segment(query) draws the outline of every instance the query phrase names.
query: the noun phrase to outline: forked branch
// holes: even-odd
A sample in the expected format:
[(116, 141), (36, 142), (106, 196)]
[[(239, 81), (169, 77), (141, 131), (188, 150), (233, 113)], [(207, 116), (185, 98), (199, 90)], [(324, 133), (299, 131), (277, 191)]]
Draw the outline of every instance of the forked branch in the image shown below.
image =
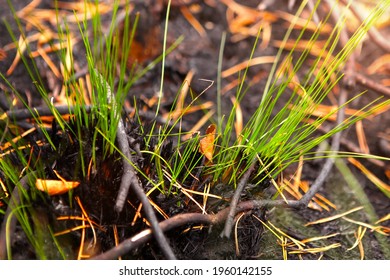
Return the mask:
[(127, 199), (128, 192), (131, 186), (133, 191), (143, 206), (146, 217), (150, 224), (153, 233), (157, 241), (166, 258), (171, 259), (176, 259), (176, 258), (163, 232), (160, 227), (154, 211), (139, 181), (134, 167), (132, 163), (132, 159), (128, 140), (123, 121), (120, 115), (120, 111), (114, 95), (108, 83), (104, 79), (102, 75), (95, 69), (95, 73), (104, 87), (107, 89), (107, 102), (112, 105), (112, 110), (114, 110), (114, 116), (119, 117), (116, 135), (117, 136), (118, 148), (123, 155), (122, 164), (123, 162), (123, 172), (120, 185), (114, 209), (119, 213), (121, 212)]

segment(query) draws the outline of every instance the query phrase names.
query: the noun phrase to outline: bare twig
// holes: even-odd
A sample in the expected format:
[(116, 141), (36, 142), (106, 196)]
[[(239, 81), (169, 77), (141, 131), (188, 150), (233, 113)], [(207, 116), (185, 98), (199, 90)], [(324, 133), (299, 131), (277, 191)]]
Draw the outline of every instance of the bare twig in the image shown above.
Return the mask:
[[(334, 164), (334, 157), (339, 150), (342, 133), (339, 131), (333, 135), (333, 138), (331, 148), (331, 153), (327, 159), (320, 173), (309, 189), (302, 197), (299, 201), (288, 201), (288, 206), (295, 208), (299, 208), (306, 207), (314, 196), (316, 195), (323, 184), (328, 177), (331, 171)], [(337, 120), (337, 126), (341, 125), (344, 120), (345, 113), (345, 109), (343, 105), (347, 99), (347, 93), (346, 89), (342, 88), (339, 98), (339, 106), (342, 106), (338, 111)]]
[[(351, 141), (348, 140), (344, 138), (343, 137), (340, 141), (341, 146), (342, 145), (348, 150), (355, 153), (363, 153), (359, 146), (358, 146)], [(368, 157), (367, 160), (379, 167), (383, 168), (386, 166), (384, 162), (380, 160), (373, 158)], [(316, 129), (324, 133), (329, 133), (329, 131), (330, 129), (323, 126), (321, 126)]]
[[(0, 115), (0, 120), (4, 120), (9, 119), (9, 120), (18, 121), (43, 116), (53, 116), (53, 110), (55, 110), (59, 115), (74, 114), (77, 108), (73, 106), (63, 105), (49, 107), (45, 106), (37, 107), (30, 109), (12, 109), (7, 111), (2, 115)], [(136, 112), (136, 114), (143, 118), (150, 120), (155, 120), (160, 123), (164, 124), (167, 123), (167, 119), (160, 117), (156, 118), (154, 113), (140, 111), (133, 108), (126, 108), (126, 114), (130, 114)], [(84, 105), (83, 109), (86, 113), (90, 113), (94, 106), (92, 105)]]
[(379, 93), (389, 96), (390, 96), (390, 88), (388, 87), (386, 87), (377, 82), (376, 82), (369, 78), (359, 73), (355, 73), (356, 78), (356, 82), (363, 86), (364, 86)]
[[(117, 132), (116, 131), (117, 138), (118, 148), (123, 154), (122, 164), (123, 166), (123, 172), (120, 186), (116, 200), (115, 206), (115, 210), (119, 213), (122, 211), (127, 198), (130, 187), (131, 184), (135, 190), (136, 189), (140, 188), (143, 194), (142, 187), (139, 186), (139, 182), (137, 177), (136, 172), (132, 164), (130, 163), (132, 160), (130, 149), (128, 141), (127, 136), (123, 122), (122, 118), (118, 123)], [(138, 192), (137, 197), (140, 198), (139, 194)]]
[[(139, 233), (132, 237), (125, 240), (116, 246), (106, 252), (91, 258), (96, 260), (109, 259), (116, 259), (120, 256), (122, 256), (131, 251), (137, 248), (141, 245), (151, 240), (152, 234), (150, 228)], [(210, 224), (212, 218), (208, 215), (197, 213), (191, 213), (187, 214), (181, 214), (173, 217), (167, 220), (160, 222), (159, 227), (165, 232), (178, 227), (189, 223), (193, 223)]]
[[(314, 182), (306, 193), (302, 197), (299, 202), (303, 205), (307, 206), (311, 200), (319, 190), (329, 175), (331, 171), (334, 164), (334, 157), (339, 150), (340, 146), (340, 142), (342, 134), (340, 131), (333, 135), (333, 138), (331, 148), (331, 153), (329, 157), (326, 161), (320, 173)], [(345, 110), (344, 106), (338, 110), (337, 121), (337, 126), (343, 123), (345, 114)], [(347, 100), (347, 91), (343, 88), (340, 93), (339, 100), (339, 106), (342, 106)]]
[[(215, 214), (208, 215), (199, 213), (192, 213), (180, 214), (160, 222), (160, 228), (165, 232), (186, 224), (195, 224), (193, 223), (216, 225), (225, 221), (229, 214), (231, 208), (228, 207)], [(115, 259), (137, 248), (141, 245), (151, 240), (152, 234), (149, 228), (130, 238), (125, 240), (117, 246), (103, 253), (92, 258), (93, 259)], [(236, 208), (236, 212), (241, 212), (250, 210), (256, 208), (264, 207), (268, 206), (268, 203), (274, 204), (277, 201), (267, 200), (261, 201), (247, 201), (239, 203)]]
[[(44, 107), (38, 107), (30, 109), (24, 109), (10, 110), (4, 113), (6, 114), (1, 117), (1, 119), (6, 118), (15, 121), (34, 118), (38, 118), (41, 116), (53, 116), (53, 111), (55, 110), (61, 115), (72, 114), (75, 112), (75, 108), (65, 105), (60, 105), (62, 106)], [(84, 105), (84, 109), (88, 114), (91, 110), (93, 106), (87, 105), (85, 107)]]
[[(228, 207), (215, 214), (188, 213), (180, 214), (163, 221), (159, 224), (161, 229), (165, 232), (187, 224), (194, 224), (196, 223), (204, 225), (217, 225), (223, 223), (228, 217), (232, 207)], [(139, 233), (132, 237), (125, 240), (115, 247), (107, 251), (92, 258), (98, 260), (116, 259), (120, 256), (122, 256), (137, 248), (141, 245), (151, 240), (152, 236), (152, 230), (148, 229)], [(285, 200), (272, 200), (267, 199), (263, 200), (251, 200), (238, 203), (235, 208), (235, 212), (238, 213), (249, 211), (254, 209), (276, 207), (296, 208), (300, 208), (301, 206), (300, 202), (293, 200), (287, 200), (287, 205)]]
[[(333, 135), (332, 143), (331, 148), (331, 153), (327, 159), (320, 173), (307, 192), (303, 196), (298, 202), (303, 206), (307, 206), (311, 200), (319, 190), (329, 175), (331, 171), (334, 164), (334, 157), (340, 148), (340, 144), (342, 133), (339, 131)], [(341, 125), (345, 118), (345, 106), (343, 106), (347, 100), (347, 96), (348, 96), (346, 88), (350, 89), (354, 87), (355, 83), (354, 77), (355, 72), (353, 71), (355, 63), (355, 53), (352, 53), (347, 61), (345, 69), (345, 74), (343, 78), (344, 87), (341, 89), (338, 102), (339, 108), (338, 112), (337, 117), (336, 127)], [(340, 42), (343, 47), (348, 43), (349, 38), (345, 27), (341, 30), (340, 37)], [(337, 9), (332, 9), (332, 16), (336, 22), (339, 17)], [(326, 2), (330, 5), (329, 1)]]
[(247, 184), (248, 180), (250, 176), (254, 170), (255, 166), (255, 162), (253, 162), (246, 172), (244, 174), (239, 182), (230, 204), (230, 209), (224, 229), (221, 234), (221, 237), (225, 237), (229, 238), (231, 233), (234, 222), (234, 218), (236, 214), (236, 209), (239, 199), (244, 188)]
[(112, 104), (112, 110), (114, 110), (114, 115), (119, 118), (116, 135), (118, 144), (118, 149), (123, 153), (123, 157), (122, 161), (123, 165), (123, 172), (120, 185), (114, 209), (119, 213), (121, 212), (125, 204), (130, 187), (132, 187), (133, 191), (142, 204), (146, 216), (151, 226), (152, 230), (157, 242), (166, 258), (171, 259), (176, 259), (176, 258), (165, 236), (158, 223), (157, 218), (149, 201), (139, 181), (132, 163), (132, 159), (128, 140), (123, 121), (120, 115), (120, 111), (113, 92), (112, 92), (109, 84), (99, 72), (95, 68), (95, 73), (98, 78), (107, 91), (107, 102)]

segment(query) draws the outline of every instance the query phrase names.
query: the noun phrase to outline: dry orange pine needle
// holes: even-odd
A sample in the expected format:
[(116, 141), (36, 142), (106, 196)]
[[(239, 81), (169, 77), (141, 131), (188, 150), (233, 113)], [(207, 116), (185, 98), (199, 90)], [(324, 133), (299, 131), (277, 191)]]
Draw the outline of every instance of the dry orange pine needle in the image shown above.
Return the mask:
[(73, 181), (52, 180), (41, 179), (37, 179), (35, 184), (37, 189), (44, 192), (48, 193), (51, 196), (63, 194), (67, 192), (72, 189), (76, 188), (81, 183)]

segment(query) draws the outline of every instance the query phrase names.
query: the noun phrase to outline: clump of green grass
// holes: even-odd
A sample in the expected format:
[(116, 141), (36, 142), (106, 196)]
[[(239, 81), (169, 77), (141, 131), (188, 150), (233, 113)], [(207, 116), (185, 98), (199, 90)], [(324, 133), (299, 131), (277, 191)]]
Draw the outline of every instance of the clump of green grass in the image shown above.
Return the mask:
[[(289, 39), (295, 24), (293, 21), (285, 36), (270, 73), (258, 108), (235, 141), (233, 145), (229, 145), (234, 128), (235, 116), (235, 107), (227, 119), (225, 127), (219, 126), (221, 142), (220, 147), (215, 156), (215, 163), (211, 168), (215, 179), (220, 178), (228, 165), (232, 167), (230, 182), (234, 182), (241, 172), (247, 169), (254, 160), (260, 162), (261, 167), (258, 171), (260, 181), (268, 176), (276, 176), (291, 164), (298, 161), (301, 156), (309, 155), (313, 148), (339, 131), (343, 130), (382, 106), (387, 105), (389, 101), (379, 102), (380, 97), (361, 109), (363, 114), (351, 116), (327, 133), (320, 136), (315, 136), (316, 128), (325, 122), (328, 117), (349, 104), (356, 96), (341, 106), (337, 110), (317, 119), (310, 123), (306, 122), (309, 117), (343, 78), (343, 67), (351, 54), (361, 42), (367, 31), (384, 12), (390, 1), (383, 1), (382, 5), (378, 5), (341, 50), (338, 49), (341, 30), (345, 27), (346, 15), (342, 14), (325, 43), (320, 55), (313, 61), (309, 60), (310, 52), (321, 33), (322, 29), (330, 18), (330, 14), (320, 22), (317, 29), (310, 38), (306, 48), (303, 52), (296, 51), (295, 47), (283, 58), (283, 46)], [(307, 27), (320, 3), (318, 0), (311, 14), (296, 40), (296, 47), (304, 35), (308, 33)], [(242, 81), (237, 91), (236, 99), (240, 102), (244, 102), (243, 92), (246, 73), (244, 71)], [(278, 67), (283, 68), (282, 63), (292, 66), (292, 73), (275, 72)], [(298, 18), (306, 7), (307, 1), (303, 1), (296, 15)], [(299, 85), (294, 83), (294, 75), (305, 76)], [(289, 84), (295, 84), (295, 88), (292, 92), (287, 89)], [(277, 104), (284, 104), (281, 109), (275, 110)], [(309, 69), (305, 71), (304, 65), (312, 65)], [(256, 46), (253, 47), (251, 58), (254, 52)]]
[[(242, 175), (256, 162), (257, 170), (254, 176), (258, 184), (270, 177), (275, 178), (289, 165), (298, 161), (301, 156), (312, 156), (311, 151), (320, 143), (368, 115), (378, 107), (390, 103), (386, 101), (378, 104), (376, 100), (362, 109), (366, 113), (349, 117), (343, 123), (321, 136), (314, 136), (317, 127), (327, 120), (329, 115), (317, 118), (313, 123), (306, 123), (308, 117), (342, 79), (342, 69), (348, 58), (361, 41), (367, 30), (383, 12), (385, 8), (390, 6), (390, 1), (383, 1), (385, 6), (378, 6), (341, 50), (337, 49), (341, 31), (345, 23), (345, 14), (341, 17), (324, 45), (323, 54), (317, 58), (308, 70), (303, 67), (307, 64), (311, 49), (319, 37), (324, 24), (330, 19), (328, 15), (312, 35), (305, 51), (300, 53), (294, 48), (283, 58), (283, 47), (279, 51), (265, 87), (262, 91), (262, 98), (257, 110), (238, 136), (234, 138), (234, 124), (236, 120), (236, 108), (240, 102), (245, 102), (245, 83), (247, 70), (242, 74), (241, 81), (236, 93), (236, 102), (228, 116), (222, 116), (220, 106), (221, 95), (218, 95), (218, 117), (216, 121), (218, 134), (214, 143), (214, 153), (212, 161), (206, 164), (203, 154), (199, 152), (199, 143), (202, 137), (196, 134), (189, 140), (182, 142), (181, 138), (186, 132), (180, 130), (174, 133), (173, 126), (180, 126), (184, 113), (173, 121), (169, 116), (166, 125), (160, 125), (152, 121), (151, 130), (146, 131), (141, 120), (137, 118), (143, 138), (145, 148), (139, 152), (150, 160), (154, 170), (153, 176), (128, 159), (136, 170), (139, 177), (150, 185), (148, 195), (156, 191), (169, 196), (179, 196), (184, 194), (197, 202), (182, 188), (194, 179), (208, 178), (214, 186), (223, 181), (234, 189)], [(74, 74), (74, 57), (70, 50), (71, 32), (67, 22), (57, 25), (59, 39), (62, 45), (59, 52), (59, 59), (64, 67), (64, 88), (69, 110), (73, 117), (70, 123), (59, 114), (42, 82), (35, 63), (31, 69), (24, 54), (22, 58), (25, 66), (47, 106), (51, 108), (56, 121), (62, 133), (72, 132), (78, 140), (80, 159), (79, 169), (80, 177), (86, 177), (89, 168), (84, 155), (84, 140), (85, 129), (92, 131), (92, 164), (97, 165), (97, 149), (104, 150), (98, 154), (104, 158), (115, 153), (125, 156), (115, 143), (118, 124), (123, 114), (122, 109), (133, 84), (149, 70), (162, 61), (162, 78), (164, 74), (164, 58), (181, 42), (181, 37), (171, 46), (167, 48), (166, 43), (169, 13), (169, 8), (167, 13), (164, 46), (161, 56), (139, 71), (129, 70), (127, 63), (138, 21), (138, 16), (131, 20), (130, 11), (120, 5), (119, 1), (115, 1), (108, 32), (103, 32), (102, 19), (97, 11), (90, 21), (79, 18), (78, 29), (85, 49), (88, 70), (92, 87), (88, 101), (86, 99), (83, 89), (77, 80), (71, 79)], [(14, 144), (13, 148), (21, 166), (28, 168), (16, 171), (11, 161), (1, 158), (0, 163), (1, 169), (9, 185), (18, 186), (21, 175), (37, 170), (36, 177), (45, 178), (45, 166), (37, 159), (38, 165), (32, 166), (26, 158), (26, 154), (18, 148), (20, 144)], [(42, 249), (45, 237), (34, 239), (34, 234), (28, 216), (38, 217), (32, 205), (31, 198), (27, 193), (25, 200), (17, 210), (19, 221), (22, 225), (39, 258), (46, 258), (48, 254)], [(57, 149), (52, 136), (44, 127), (39, 115), (25, 103), (53, 151)], [(288, 87), (292, 82), (295, 75), (300, 74), (306, 69), (305, 79), (291, 92)], [(293, 67), (292, 75), (275, 71), (282, 63), (291, 63)], [(163, 151), (170, 139), (177, 145), (168, 156)], [(124, 11), (123, 33), (119, 30), (116, 18)], [(62, 258), (66, 258), (66, 254), (57, 243), (55, 237), (50, 235)], [(289, 40), (295, 23), (293, 21), (284, 38), (284, 44)], [(308, 31), (305, 25), (296, 39), (296, 45)], [(306, 7), (307, 1), (303, 1), (296, 15), (300, 16)], [(159, 114), (162, 91), (162, 83), (155, 115)], [(1, 77), (15, 94), (19, 95), (1, 72)], [(321, 1), (317, 1), (311, 16), (307, 21), (307, 26), (312, 18)], [(12, 142), (11, 135), (7, 134), (3, 141)], [(15, 16), (22, 34), (24, 36), (22, 25)], [(275, 108), (283, 101), (282, 108), (275, 112)], [(256, 42), (250, 55), (252, 59), (256, 46)], [(17, 42), (15, 35), (12, 39)], [(190, 109), (192, 102), (186, 109)]]

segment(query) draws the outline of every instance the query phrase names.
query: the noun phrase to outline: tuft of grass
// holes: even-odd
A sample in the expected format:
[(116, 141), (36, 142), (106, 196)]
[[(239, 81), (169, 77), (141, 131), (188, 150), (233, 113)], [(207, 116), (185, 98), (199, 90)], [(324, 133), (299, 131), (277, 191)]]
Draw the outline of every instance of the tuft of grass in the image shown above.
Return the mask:
[[(338, 47), (341, 31), (345, 24), (345, 14), (342, 15), (309, 69), (305, 68), (308, 63), (311, 52), (330, 18), (330, 13), (312, 34), (303, 52), (298, 52), (298, 45), (309, 31), (309, 25), (321, 1), (317, 1), (310, 16), (296, 38), (291, 51), (284, 56), (284, 47), (291, 38), (297, 22), (293, 21), (287, 31), (270, 73), (257, 109), (239, 135), (233, 136), (239, 103), (245, 102), (246, 82), (249, 65), (239, 76), (241, 82), (237, 88), (232, 110), (228, 116), (223, 116), (221, 108), (221, 82), (222, 60), (226, 34), (222, 36), (219, 57), (217, 89), (217, 136), (214, 143), (214, 153), (212, 161), (206, 161), (199, 149), (199, 144), (203, 136), (197, 134), (183, 142), (182, 137), (188, 133), (180, 129), (185, 113), (190, 110), (203, 93), (194, 97), (192, 102), (178, 115), (173, 111), (168, 115), (166, 124), (158, 127), (157, 122), (152, 122), (151, 129), (147, 131), (142, 122), (138, 119), (146, 149), (140, 151), (142, 155), (149, 158), (154, 167), (156, 176), (151, 176), (128, 159), (141, 178), (151, 185), (148, 195), (155, 191), (167, 195), (184, 195), (197, 203), (190, 193), (190, 182), (197, 180), (201, 184), (208, 179), (214, 186), (222, 182), (234, 187), (243, 173), (256, 161), (258, 167), (255, 176), (259, 183), (270, 177), (275, 178), (286, 168), (303, 156), (311, 158), (313, 148), (336, 133), (348, 127), (390, 101), (379, 103), (377, 99), (362, 109), (361, 114), (353, 115), (324, 135), (315, 136), (316, 128), (325, 122), (333, 112), (309, 122), (309, 117), (341, 80), (343, 66), (368, 30), (390, 5), (390, 1), (386, 0), (374, 10), (341, 51)], [(111, 21), (107, 29), (102, 25), (103, 21), (99, 12), (99, 2), (86, 3), (84, 18), (79, 18), (80, 14), (75, 14), (86, 57), (88, 78), (91, 86), (87, 93), (82, 82), (74, 78), (76, 74), (73, 52), (73, 35), (68, 22), (61, 20), (57, 9), (57, 29), (60, 45), (59, 58), (63, 83), (62, 91), (70, 111), (73, 107), (72, 119), (68, 121), (56, 109), (45, 88), (34, 60), (29, 61), (28, 56), (32, 53), (21, 23), (9, 0), (9, 5), (19, 28), (22, 40), (18, 40), (7, 25), (25, 66), (43, 100), (51, 110), (61, 133), (72, 132), (79, 146), (80, 163), (79, 168), (83, 177), (87, 176), (88, 166), (84, 156), (85, 129), (92, 130), (92, 162), (96, 166), (98, 149), (102, 149), (101, 157), (105, 158), (116, 152), (123, 157), (115, 142), (118, 123), (122, 117), (124, 104), (133, 84), (157, 64), (162, 61), (162, 76), (155, 116), (158, 116), (161, 105), (165, 63), (165, 57), (182, 41), (182, 36), (172, 45), (167, 47), (167, 37), (170, 1), (167, 8), (162, 54), (143, 69), (137, 70), (133, 66), (129, 72), (127, 63), (139, 19), (139, 14), (132, 21), (128, 3), (124, 5), (118, 0), (113, 4)], [(37, 229), (40, 236), (36, 238), (30, 217), (39, 218), (39, 213), (32, 207), (35, 193), (29, 194), (20, 189), (24, 194), (23, 202), (14, 211), (38, 257), (44, 259), (49, 257), (44, 244), (48, 238), (52, 239), (52, 248), (57, 248), (61, 257), (65, 258), (66, 254), (60, 246), (53, 234), (44, 236), (45, 229)], [(45, 178), (45, 167), (35, 154), (26, 160), (26, 150), (20, 149), (20, 143), (14, 143), (10, 134), (3, 130), (5, 142), (12, 143), (12, 150), (23, 169), (15, 170), (13, 162), (1, 155), (0, 166), (9, 186), (17, 186), (23, 174), (38, 170), (37, 178)], [(25, 107), (29, 109), (35, 121), (53, 150), (57, 149), (52, 136), (45, 127), (39, 115), (25, 103)], [(174, 151), (167, 156), (163, 154), (169, 140), (175, 143)], [(13, 93), (20, 97), (19, 93), (8, 81), (6, 76), (0, 73), (1, 77)], [(298, 18), (306, 8), (308, 1), (302, 1), (295, 18)], [(260, 29), (249, 58), (253, 59), (260, 33)], [(306, 77), (298, 84), (293, 78), (298, 75)], [(117, 18), (123, 18), (123, 29), (118, 28)], [(179, 92), (172, 108), (180, 102)], [(292, 67), (292, 72), (276, 71)], [(14, 122), (5, 116), (0, 120), (5, 121)], [(179, 132), (174, 132), (174, 126), (179, 126)], [(27, 55), (20, 51), (25, 47)], [(348, 105), (351, 100), (337, 109)], [(288, 89), (293, 85), (293, 90)]]
[[(112, 154), (116, 148), (115, 140), (118, 124), (123, 115), (122, 111), (124, 103), (132, 85), (150, 70), (178, 45), (183, 38), (180, 38), (161, 55), (144, 68), (136, 71), (134, 66), (129, 74), (127, 63), (139, 18), (138, 14), (133, 20), (130, 11), (130, 5), (121, 1), (114, 1), (111, 13), (111, 21), (108, 28), (103, 27), (98, 1), (90, 3), (86, 1), (82, 17), (75, 11), (73, 17), (77, 22), (79, 34), (85, 52), (88, 71), (87, 79), (90, 83), (90, 88), (76, 78), (74, 51), (75, 35), (71, 29), (66, 17), (62, 18), (59, 9), (59, 2), (55, 2), (55, 14), (57, 22), (57, 32), (59, 45), (58, 58), (61, 68), (61, 78), (63, 82), (61, 89), (61, 94), (65, 100), (72, 118), (68, 121), (63, 115), (59, 114), (53, 101), (40, 76), (38, 68), (34, 59), (30, 59), (32, 52), (26, 33), (16, 11), (9, 0), (9, 5), (20, 33), (20, 41), (16, 37), (7, 21), (6, 25), (11, 36), (16, 45), (16, 49), (27, 72), (45, 104), (51, 111), (54, 118), (54, 125), (59, 129), (57, 133), (65, 135), (71, 133), (79, 146), (79, 159), (76, 165), (74, 174), (75, 178), (85, 178), (88, 174), (90, 167), (85, 154), (92, 150), (92, 162), (96, 169), (97, 155), (96, 150), (102, 150), (99, 154), (101, 160)], [(18, 129), (16, 122), (4, 114), (0, 120), (8, 122), (4, 131), (2, 127), (2, 142), (11, 143), (12, 147), (5, 153), (1, 154), (0, 162), (2, 174), (7, 180), (6, 184), (9, 193), (14, 185), (18, 188), (19, 181), (22, 176), (37, 170), (36, 176), (28, 183), (33, 186), (36, 178), (46, 178), (44, 162), (47, 157), (35, 157), (28, 140), (23, 151), (21, 141), (14, 143), (9, 128), (14, 126)], [(34, 233), (45, 233), (45, 230), (36, 225), (37, 220), (27, 218), (38, 217), (33, 205), (36, 199), (33, 193), (25, 191), (21, 188), (25, 197), (14, 210), (16, 216), (33, 248), (38, 258), (47, 259), (45, 244), (51, 238), (53, 246), (57, 248), (61, 256), (65, 256), (54, 235), (48, 235), (35, 238)], [(53, 138), (53, 134), (48, 131), (39, 114), (29, 106), (3, 73), (0, 73), (0, 77), (14, 94), (22, 101), (25, 108), (29, 110), (34, 121), (53, 151), (58, 149)], [(87, 138), (86, 131), (93, 131), (91, 147), (85, 148)], [(11, 154), (11, 158), (16, 158), (16, 163), (6, 157)], [(43, 34), (46, 30), (38, 28), (37, 32)], [(70, 191), (68, 200), (72, 202), (72, 195)], [(32, 156), (29, 158), (25, 155), (31, 151)], [(49, 43), (54, 49), (54, 42)]]
[[(295, 41), (295, 45), (287, 55), (283, 57), (283, 47), (290, 38), (296, 23), (292, 22), (285, 36), (272, 68), (258, 108), (235, 141), (233, 145), (229, 145), (235, 119), (235, 105), (227, 120), (221, 138), (221, 144), (215, 156), (215, 163), (211, 168), (215, 179), (221, 178), (229, 165), (231, 166), (229, 183), (233, 183), (254, 161), (259, 161), (261, 167), (258, 172), (260, 182), (270, 175), (275, 177), (287, 167), (309, 153), (315, 147), (336, 133), (348, 127), (371, 113), (382, 106), (389, 104), (388, 100), (380, 103), (378, 99), (361, 109), (361, 114), (353, 115), (324, 135), (315, 136), (316, 128), (322, 124), (334, 111), (325, 116), (319, 117), (312, 122), (308, 124), (309, 117), (323, 101), (343, 77), (343, 67), (346, 61), (362, 40), (367, 31), (384, 12), (389, 7), (390, 1), (385, 1), (376, 7), (342, 49), (338, 50), (340, 34), (345, 25), (345, 13), (341, 15), (336, 25), (326, 41), (320, 55), (312, 62), (309, 70), (305, 69), (304, 65), (309, 65), (309, 55), (331, 15), (325, 17), (306, 44), (305, 50), (301, 53), (295, 50), (302, 37), (308, 33), (307, 28), (321, 1), (317, 1), (315, 6)], [(242, 81), (237, 90), (236, 100), (240, 102), (243, 98), (242, 94), (246, 73), (245, 71), (242, 76)], [(295, 17), (300, 17), (308, 1), (303, 1)], [(292, 66), (292, 72), (288, 73), (279, 72), (275, 69)], [(299, 74), (306, 78), (299, 84), (295, 84), (294, 77)], [(287, 89), (292, 83), (295, 87), (292, 92)], [(336, 111), (349, 104), (352, 99), (345, 104), (339, 107)], [(281, 108), (277, 108), (279, 104), (284, 104)], [(250, 59), (253, 56), (254, 46)]]

